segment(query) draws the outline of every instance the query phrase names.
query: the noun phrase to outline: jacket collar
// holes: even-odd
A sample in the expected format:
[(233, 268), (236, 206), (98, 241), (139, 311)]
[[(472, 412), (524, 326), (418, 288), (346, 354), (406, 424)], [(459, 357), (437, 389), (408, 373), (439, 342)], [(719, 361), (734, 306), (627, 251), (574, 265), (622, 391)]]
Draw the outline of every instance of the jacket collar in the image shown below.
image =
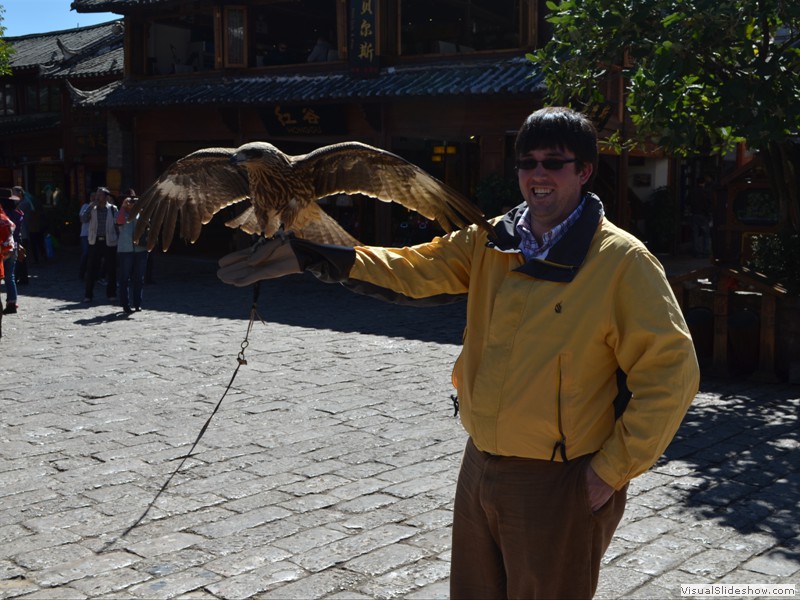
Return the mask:
[[(572, 281), (586, 258), (592, 239), (603, 216), (603, 206), (596, 194), (586, 193), (586, 204), (580, 217), (551, 249), (546, 258), (527, 261), (515, 270), (529, 276), (550, 281), (565, 282)], [(524, 202), (505, 214), (495, 225), (496, 242), (488, 242), (488, 246), (502, 252), (519, 252), (520, 238), (515, 225), (526, 206)]]

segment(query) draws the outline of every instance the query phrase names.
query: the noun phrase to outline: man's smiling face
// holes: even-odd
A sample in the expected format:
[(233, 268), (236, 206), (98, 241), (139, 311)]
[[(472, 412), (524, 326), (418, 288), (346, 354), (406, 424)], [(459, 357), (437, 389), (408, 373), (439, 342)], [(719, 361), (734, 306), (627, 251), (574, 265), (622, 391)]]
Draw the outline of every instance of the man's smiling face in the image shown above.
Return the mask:
[[(533, 150), (524, 155), (518, 157), (518, 182), (520, 190), (530, 212), (530, 227), (535, 236), (540, 240), (542, 235), (566, 219), (577, 207), (582, 197), (581, 188), (590, 178), (593, 168), (588, 162), (581, 165), (576, 164), (574, 154), (564, 150), (552, 148)], [(557, 169), (548, 169), (544, 166), (561, 166)], [(553, 164), (549, 164), (549, 159), (553, 160)]]

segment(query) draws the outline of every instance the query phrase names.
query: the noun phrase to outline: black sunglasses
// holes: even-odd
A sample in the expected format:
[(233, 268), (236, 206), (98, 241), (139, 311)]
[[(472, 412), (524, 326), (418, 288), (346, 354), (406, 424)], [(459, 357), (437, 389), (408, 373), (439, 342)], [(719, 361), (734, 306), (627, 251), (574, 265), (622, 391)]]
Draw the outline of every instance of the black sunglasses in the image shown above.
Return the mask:
[(518, 160), (515, 167), (519, 170), (534, 170), (540, 163), (547, 171), (557, 171), (562, 169), (565, 164), (578, 162), (576, 158), (570, 159), (562, 159), (552, 158), (544, 159), (540, 161), (533, 158), (529, 158), (525, 157)]

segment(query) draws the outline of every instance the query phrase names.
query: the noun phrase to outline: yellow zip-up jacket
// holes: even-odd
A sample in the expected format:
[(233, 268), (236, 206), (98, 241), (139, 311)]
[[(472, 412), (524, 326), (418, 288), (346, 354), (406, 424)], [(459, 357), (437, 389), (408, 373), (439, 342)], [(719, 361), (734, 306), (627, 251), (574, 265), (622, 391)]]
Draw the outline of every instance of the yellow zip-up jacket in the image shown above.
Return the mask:
[(602, 479), (618, 490), (657, 461), (674, 435), (699, 387), (699, 369), (689, 332), (662, 267), (642, 243), (604, 218), (599, 200), (590, 194), (581, 217), (551, 250), (546, 260), (524, 261), (513, 224), (524, 204), (494, 223), (498, 238), (491, 242), (485, 232), (473, 226), (411, 248), (358, 247), (349, 279), (357, 289), (362, 281), (370, 291), (385, 290), (413, 299), (468, 294), (463, 348), (452, 372), (463, 425), (478, 449), (498, 455), (561, 461), (596, 452), (590, 464)]

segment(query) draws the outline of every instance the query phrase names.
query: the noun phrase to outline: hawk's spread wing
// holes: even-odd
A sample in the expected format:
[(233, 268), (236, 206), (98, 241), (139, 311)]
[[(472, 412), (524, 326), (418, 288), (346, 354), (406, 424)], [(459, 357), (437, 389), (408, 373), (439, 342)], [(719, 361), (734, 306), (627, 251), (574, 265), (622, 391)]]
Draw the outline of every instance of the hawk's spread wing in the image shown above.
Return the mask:
[[(297, 237), (321, 244), (328, 244), (344, 246), (354, 246), (362, 244), (341, 226), (316, 203), (312, 202), (303, 209), (298, 212), (292, 226), (289, 228)], [(237, 216), (225, 222), (226, 227), (239, 228), (249, 234), (262, 234), (262, 228), (256, 216), (252, 204)]]
[[(208, 148), (196, 151), (175, 162), (143, 195), (132, 213), (140, 215), (135, 234), (138, 240), (147, 229), (147, 248), (153, 250), (160, 235), (163, 250), (170, 246), (179, 217), (182, 237), (191, 242), (197, 241), (203, 226), (222, 208), (242, 202), (244, 211), (226, 221), (227, 226), (240, 228), (249, 233), (264, 234), (265, 224), (257, 218), (254, 206), (262, 217), (274, 211), (284, 228), (314, 241), (352, 246), (356, 241), (316, 205), (315, 200), (338, 193), (366, 195), (384, 201), (395, 201), (437, 222), (448, 232), (475, 222), (493, 237), (494, 231), (478, 208), (467, 199), (418, 167), (394, 154), (359, 142), (346, 142), (324, 147), (305, 155), (287, 156), (270, 144), (253, 142), (236, 149), (224, 148)], [(269, 193), (259, 187), (251, 191), (247, 168), (267, 179), (263, 184)]]
[(300, 238), (317, 243), (344, 246), (356, 246), (362, 244), (350, 234), (332, 217), (325, 212), (316, 202), (312, 202), (304, 209), (298, 213), (293, 225), (290, 229)]
[(394, 201), (431, 219), (435, 219), (447, 233), (475, 222), (483, 228), (493, 237), (494, 231), (479, 209), (469, 200), (410, 162), (390, 152), (358, 142), (346, 142), (323, 147), (306, 155), (292, 157), (298, 176), (312, 180), (318, 198), (338, 193), (359, 193), (385, 201)]
[(214, 214), (225, 207), (243, 201), (249, 201), (249, 189), (247, 173), (243, 167), (231, 164), (230, 158), (236, 149), (224, 148), (206, 148), (192, 153), (173, 163), (141, 196), (131, 216), (137, 213), (140, 215), (134, 238), (138, 240), (148, 227), (147, 246), (150, 251), (155, 247), (160, 233), (162, 237), (162, 247), (165, 251), (171, 243), (179, 214), (180, 220), (181, 236), (192, 243), (198, 239), (202, 226), (210, 221)]

